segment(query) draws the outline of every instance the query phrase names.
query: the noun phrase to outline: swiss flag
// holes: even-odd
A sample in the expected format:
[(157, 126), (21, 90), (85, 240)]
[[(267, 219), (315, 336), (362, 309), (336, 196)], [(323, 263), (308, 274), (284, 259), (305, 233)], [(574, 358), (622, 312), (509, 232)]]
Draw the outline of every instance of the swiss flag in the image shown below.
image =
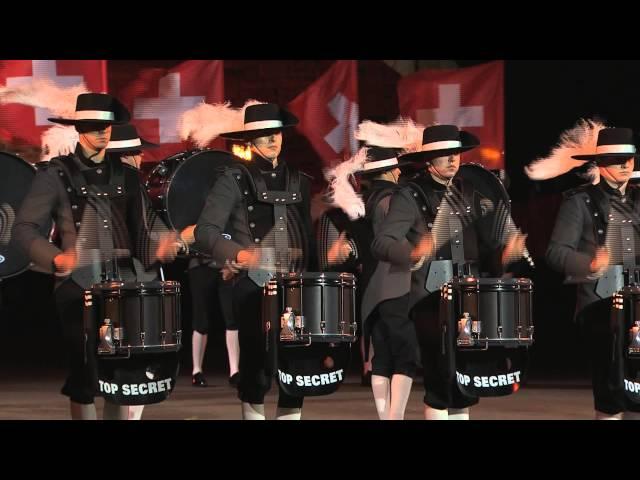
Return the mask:
[(342, 60), (337, 62), (325, 73), (289, 104), (289, 109), (301, 120), (297, 128), (305, 135), (321, 158), (326, 166), (330, 166), (357, 152), (358, 144), (354, 137), (354, 132), (358, 124), (359, 116), (357, 78), (357, 61), (351, 60)]
[[(46, 78), (61, 87), (70, 87), (84, 83), (89, 91), (103, 93), (107, 91), (106, 60), (8, 60), (0, 62), (0, 85), (11, 87), (39, 79)], [(31, 145), (39, 147), (41, 134), (55, 124), (47, 121), (48, 117), (56, 116), (46, 109), (17, 104), (8, 104), (0, 106), (0, 140), (15, 146)]]
[(132, 121), (141, 137), (148, 141), (160, 144), (160, 148), (145, 150), (145, 161), (157, 161), (194, 146), (180, 140), (178, 130), (178, 124), (181, 114), (203, 102), (216, 103), (224, 101), (224, 81), (223, 60), (189, 60), (170, 69), (156, 68), (146, 68), (134, 72), (135, 78), (118, 92), (117, 97), (130, 109)]
[(434, 123), (445, 124), (453, 124), (478, 136), (480, 140), (480, 147), (463, 154), (463, 162), (476, 161), (491, 169), (504, 169), (504, 61), (496, 61), (477, 66), (459, 69), (433, 70), (427, 69), (401, 79), (398, 85), (399, 108), (401, 115), (409, 116), (425, 126)]

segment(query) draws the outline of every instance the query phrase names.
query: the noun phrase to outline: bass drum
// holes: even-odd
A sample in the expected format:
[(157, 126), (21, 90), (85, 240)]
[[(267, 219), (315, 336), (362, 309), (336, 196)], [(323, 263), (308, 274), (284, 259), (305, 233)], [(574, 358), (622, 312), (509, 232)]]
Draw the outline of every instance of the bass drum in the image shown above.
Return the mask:
[[(218, 150), (198, 150), (184, 152), (174, 155), (160, 162), (150, 173), (145, 184), (148, 193), (154, 208), (168, 225), (175, 230), (180, 231), (188, 226), (196, 224), (211, 188), (225, 167), (235, 163), (235, 157), (229, 152)], [(196, 243), (189, 248), (198, 253), (205, 251)]]
[[(6, 152), (0, 152), (0, 170), (2, 174), (0, 178), (0, 279), (11, 277), (19, 274), (28, 269), (31, 262), (27, 256), (11, 244), (12, 229), (15, 222), (15, 218), (36, 174), (36, 168), (21, 158)], [(50, 221), (40, 232), (44, 237), (49, 237), (52, 229), (52, 222)]]
[[(480, 198), (480, 206), (482, 213), (483, 221), (490, 222), (493, 238), (497, 243), (504, 244), (509, 235), (518, 230), (511, 216), (511, 201), (503, 182), (493, 173), (482, 165), (474, 163), (465, 163), (459, 168), (458, 176), (473, 184), (475, 192)], [(526, 247), (523, 256), (531, 268), (536, 267), (532, 258)]]

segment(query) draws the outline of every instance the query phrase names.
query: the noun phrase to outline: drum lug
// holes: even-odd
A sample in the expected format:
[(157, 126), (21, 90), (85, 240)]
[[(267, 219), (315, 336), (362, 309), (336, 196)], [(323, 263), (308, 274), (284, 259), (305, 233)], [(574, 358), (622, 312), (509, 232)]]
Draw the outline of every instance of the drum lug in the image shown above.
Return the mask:
[(181, 345), (182, 330), (178, 330), (175, 335), (176, 339), (176, 343), (177, 345)]
[(286, 307), (285, 311), (281, 317), (281, 324), (280, 341), (295, 341), (296, 316), (291, 307)]
[(113, 355), (117, 352), (115, 346), (113, 342), (114, 338), (113, 333), (113, 327), (109, 318), (105, 318), (104, 323), (100, 328), (99, 332), (99, 336), (100, 342), (98, 348), (98, 354), (104, 354)]
[(166, 331), (162, 331), (161, 334), (161, 345), (166, 345)]
[(628, 354), (636, 356), (634, 355), (640, 354), (640, 321), (634, 321), (635, 325), (629, 330), (629, 335), (630, 343), (628, 349)]
[(479, 322), (474, 322), (468, 312), (464, 312), (462, 316), (458, 322), (458, 336), (456, 342), (458, 346), (472, 347), (475, 343), (474, 335), (473, 334), (475, 330), (473, 325)]
[(498, 326), (497, 329), (499, 339), (502, 339), (502, 326)]
[(144, 332), (140, 332), (140, 338), (141, 344), (144, 348), (145, 344), (145, 332), (143, 331)]

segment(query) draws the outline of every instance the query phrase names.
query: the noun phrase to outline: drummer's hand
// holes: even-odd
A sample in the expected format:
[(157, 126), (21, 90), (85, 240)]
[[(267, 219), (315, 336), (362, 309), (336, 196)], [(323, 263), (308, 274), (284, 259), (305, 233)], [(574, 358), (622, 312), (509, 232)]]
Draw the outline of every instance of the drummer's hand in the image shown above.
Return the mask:
[(418, 244), (411, 253), (411, 260), (415, 263), (421, 261), (423, 257), (430, 258), (434, 253), (434, 243), (432, 234), (428, 232), (423, 235), (423, 236)]
[(191, 245), (195, 242), (195, 238), (194, 233), (196, 225), (190, 225), (181, 231), (180, 236), (180, 237), (187, 245)]
[(351, 244), (346, 239), (346, 232), (342, 232), (337, 240), (333, 244), (327, 253), (327, 260), (329, 265), (341, 264), (347, 259), (352, 252)]
[(221, 270), (222, 279), (225, 281), (232, 279), (236, 274), (240, 272), (240, 268), (236, 262), (227, 260), (226, 259), (225, 264)]
[(77, 263), (77, 256), (75, 251), (76, 250), (72, 248), (55, 256), (53, 260), (57, 272), (62, 273), (70, 273), (75, 267)]
[(512, 262), (521, 258), (524, 254), (525, 244), (527, 235), (519, 232), (514, 232), (508, 239), (502, 254), (502, 262), (503, 266), (505, 266)]
[(240, 250), (237, 255), (235, 264), (236, 263), (239, 268), (247, 269), (258, 266), (260, 259), (261, 255), (259, 251), (254, 249), (248, 250)]
[(156, 250), (156, 258), (162, 262), (169, 262), (174, 260), (181, 245), (178, 240), (178, 236), (176, 232), (169, 232), (161, 235), (158, 246)]
[(610, 258), (608, 250), (604, 247), (600, 247), (596, 252), (596, 254), (591, 263), (590, 268), (591, 272), (595, 273), (599, 273), (604, 271), (609, 265)]

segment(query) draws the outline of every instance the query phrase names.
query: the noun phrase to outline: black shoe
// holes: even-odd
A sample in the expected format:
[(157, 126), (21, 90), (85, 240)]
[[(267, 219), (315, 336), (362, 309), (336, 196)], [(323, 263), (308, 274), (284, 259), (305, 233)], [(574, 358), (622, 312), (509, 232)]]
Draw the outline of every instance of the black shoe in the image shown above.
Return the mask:
[(201, 371), (192, 376), (192, 386), (197, 387), (207, 387), (207, 383), (205, 378)]
[(230, 377), (229, 378), (229, 384), (232, 386), (237, 386), (239, 382), (239, 372), (236, 372), (235, 374)]
[(368, 371), (368, 372), (362, 375), (361, 378), (361, 385), (364, 386), (371, 386), (372, 371)]

